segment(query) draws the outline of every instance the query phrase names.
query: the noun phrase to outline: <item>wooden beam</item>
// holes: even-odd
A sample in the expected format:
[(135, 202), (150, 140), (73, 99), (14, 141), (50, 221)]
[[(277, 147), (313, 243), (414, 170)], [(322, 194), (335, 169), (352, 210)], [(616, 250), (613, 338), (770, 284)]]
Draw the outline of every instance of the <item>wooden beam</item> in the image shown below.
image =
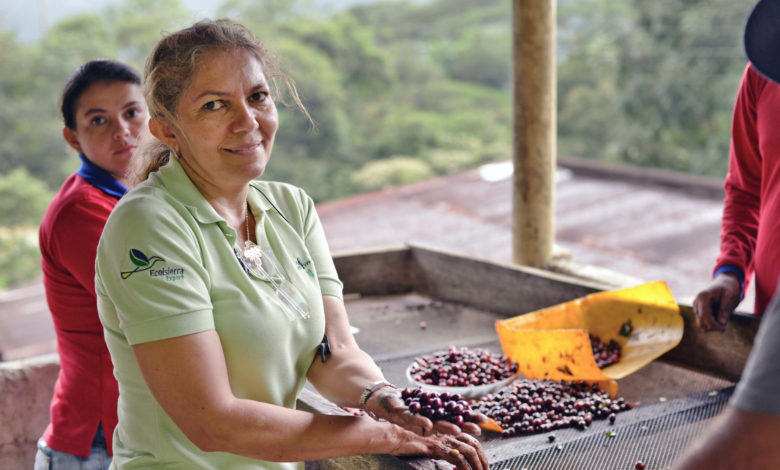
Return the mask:
[(513, 0), (513, 75), (514, 89), (513, 118), (514, 154), (513, 199), (513, 259), (515, 263), (541, 268), (552, 256), (554, 241), (554, 177), (556, 162), (556, 0)]

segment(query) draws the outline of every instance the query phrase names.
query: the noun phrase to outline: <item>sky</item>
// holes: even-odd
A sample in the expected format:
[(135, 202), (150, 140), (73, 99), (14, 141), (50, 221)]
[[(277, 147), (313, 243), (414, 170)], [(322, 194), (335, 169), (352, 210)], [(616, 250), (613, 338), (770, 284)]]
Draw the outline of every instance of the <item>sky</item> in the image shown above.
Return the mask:
[[(5, 30), (14, 32), (18, 41), (25, 43), (37, 41), (48, 27), (65, 17), (91, 10), (98, 10), (108, 4), (117, 2), (115, 0), (0, 0), (0, 25)], [(223, 0), (182, 0), (182, 4), (188, 9), (200, 16), (208, 17), (213, 15)]]
[[(6, 31), (13, 31), (18, 42), (27, 43), (38, 41), (47, 28), (59, 20), (68, 16), (91, 10), (98, 10), (107, 4), (114, 3), (119, 0), (0, 0), (0, 28)], [(222, 4), (224, 0), (181, 0), (184, 7), (193, 12), (196, 17), (213, 17), (218, 7)], [(324, 8), (337, 10), (356, 3), (368, 3), (377, 0), (316, 0), (317, 4)]]

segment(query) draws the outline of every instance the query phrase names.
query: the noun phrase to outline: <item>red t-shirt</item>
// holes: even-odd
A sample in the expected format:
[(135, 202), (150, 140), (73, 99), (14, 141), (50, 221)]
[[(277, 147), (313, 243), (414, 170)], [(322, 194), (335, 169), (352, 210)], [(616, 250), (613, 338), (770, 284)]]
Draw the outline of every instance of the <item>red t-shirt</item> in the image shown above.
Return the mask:
[(50, 204), (40, 226), (39, 239), (42, 261), (43, 280), (57, 338), (57, 349), (60, 359), (60, 369), (50, 407), (50, 423), (42, 435), (48, 446), (56, 450), (85, 457), (89, 456), (92, 441), (101, 421), (105, 432), (108, 452), (112, 456), (112, 435), (117, 423), (118, 386), (113, 374), (113, 365), (103, 337), (103, 329), (98, 316), (94, 283), (96, 250), (104, 225), (118, 198), (107, 194), (89, 183), (81, 175), (73, 174), (65, 182)]
[(745, 275), (745, 285), (755, 272), (755, 313), (763, 313), (775, 291), (780, 273), (780, 243), (776, 240), (780, 230), (780, 86), (764, 77), (749, 64), (745, 70), (737, 97), (733, 116), (729, 168), (724, 185), (726, 193), (722, 222), (721, 249), (717, 261), (716, 270), (723, 265), (732, 265), (740, 268)]

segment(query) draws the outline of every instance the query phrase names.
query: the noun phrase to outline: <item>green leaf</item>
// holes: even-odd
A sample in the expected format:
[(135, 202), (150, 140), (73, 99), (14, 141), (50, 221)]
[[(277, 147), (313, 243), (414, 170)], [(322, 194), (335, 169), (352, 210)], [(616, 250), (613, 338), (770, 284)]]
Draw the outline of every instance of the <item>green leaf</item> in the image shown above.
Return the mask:
[(622, 336), (626, 337), (630, 337), (633, 330), (633, 327), (630, 320), (629, 320), (624, 323), (621, 326), (619, 333)]
[(129, 255), (131, 260), (136, 266), (141, 267), (145, 267), (149, 265), (149, 261), (147, 256), (139, 250), (135, 249), (130, 249)]

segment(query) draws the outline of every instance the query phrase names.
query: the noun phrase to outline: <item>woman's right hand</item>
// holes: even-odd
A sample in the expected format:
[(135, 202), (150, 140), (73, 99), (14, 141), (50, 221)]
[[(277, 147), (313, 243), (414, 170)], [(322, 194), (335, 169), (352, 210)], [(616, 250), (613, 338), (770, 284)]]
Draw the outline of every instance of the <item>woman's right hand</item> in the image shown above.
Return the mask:
[(415, 456), (422, 456), (434, 459), (444, 460), (454, 465), (461, 470), (488, 470), (490, 465), (479, 441), (471, 435), (463, 433), (457, 435), (443, 434), (437, 432), (424, 436), (404, 430), (403, 443), (394, 451), (390, 453), (394, 455)]
[(698, 294), (694, 300), (693, 307), (697, 324), (705, 331), (724, 331), (727, 323), (740, 301), (741, 288), (739, 280), (734, 274), (722, 273), (714, 278), (709, 285)]
[(433, 421), (419, 414), (412, 414), (404, 402), (399, 389), (388, 386), (380, 389), (371, 396), (366, 404), (366, 409), (371, 411), (377, 418), (386, 420), (423, 436), (436, 432), (455, 436), (465, 433), (474, 436), (480, 435), (481, 431), (479, 424), (488, 421), (487, 417), (477, 412), (477, 422), (466, 422), (459, 426), (444, 420)]

